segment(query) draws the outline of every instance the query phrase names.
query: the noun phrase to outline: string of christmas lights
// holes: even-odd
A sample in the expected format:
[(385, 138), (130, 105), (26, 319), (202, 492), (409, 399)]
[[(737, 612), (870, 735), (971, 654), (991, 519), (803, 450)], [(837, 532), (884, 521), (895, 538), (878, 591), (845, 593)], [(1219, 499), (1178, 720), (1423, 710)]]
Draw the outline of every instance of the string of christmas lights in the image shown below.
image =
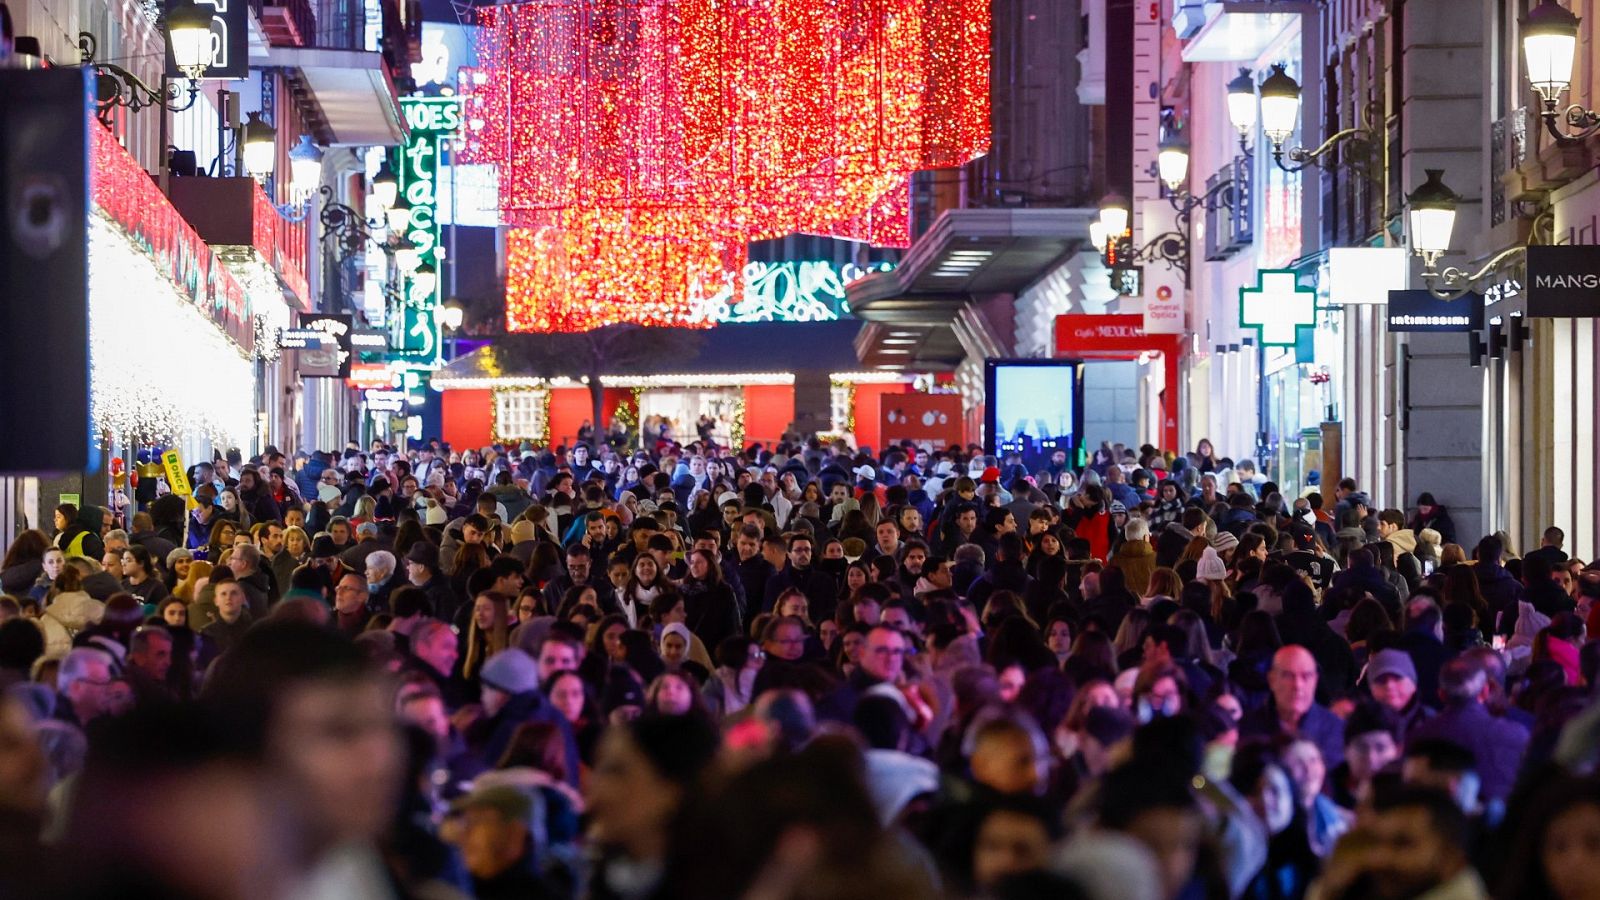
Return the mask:
[(909, 176), (919, 169), (963, 164), (988, 149), (989, 1), (981, 0), (544, 0), (480, 9), (479, 68), (463, 79), (469, 133), (461, 160), (498, 166), (501, 216), (513, 228), (508, 237), (507, 324), (512, 331), (579, 331), (619, 322), (659, 325), (691, 325), (691, 299), (738, 287), (748, 241), (801, 232), (844, 235), (899, 246), (909, 241)]

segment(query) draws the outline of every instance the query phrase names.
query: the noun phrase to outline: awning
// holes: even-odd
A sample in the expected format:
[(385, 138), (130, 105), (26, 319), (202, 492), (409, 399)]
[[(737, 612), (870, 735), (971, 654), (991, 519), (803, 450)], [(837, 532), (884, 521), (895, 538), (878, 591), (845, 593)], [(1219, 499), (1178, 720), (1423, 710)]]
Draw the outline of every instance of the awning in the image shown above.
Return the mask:
[(945, 325), (953, 320), (961, 305), (972, 296), (1019, 292), (1057, 266), (1066, 255), (1089, 242), (1089, 224), (1098, 218), (1098, 210), (1049, 208), (955, 209), (944, 212), (908, 252), (898, 268), (890, 272), (874, 273), (850, 283), (845, 290), (853, 313), (868, 321), (892, 325)]
[[(1192, 33), (1181, 52), (1183, 61), (1191, 63), (1200, 62), (1253, 61), (1260, 57), (1288, 28), (1297, 23), (1303, 13), (1314, 12), (1317, 7), (1307, 2), (1262, 3), (1257, 0), (1209, 0), (1198, 12), (1191, 10), (1185, 21)], [(1192, 25), (1193, 20), (1201, 18), (1205, 21), (1196, 28)]]
[(380, 52), (297, 47), (270, 47), (265, 66), (283, 68), (311, 127), (315, 142), (324, 146), (388, 146), (403, 143), (408, 132), (395, 87)]
[(920, 371), (952, 369), (967, 353), (956, 327), (963, 310), (974, 301), (1001, 294), (1019, 294), (1089, 243), (1089, 225), (1098, 218), (1098, 210), (1051, 208), (997, 208), (989, 209), (955, 209), (944, 212), (908, 252), (896, 270), (870, 274), (845, 286), (852, 313), (868, 322), (856, 337), (855, 350), (862, 363), (874, 368)]

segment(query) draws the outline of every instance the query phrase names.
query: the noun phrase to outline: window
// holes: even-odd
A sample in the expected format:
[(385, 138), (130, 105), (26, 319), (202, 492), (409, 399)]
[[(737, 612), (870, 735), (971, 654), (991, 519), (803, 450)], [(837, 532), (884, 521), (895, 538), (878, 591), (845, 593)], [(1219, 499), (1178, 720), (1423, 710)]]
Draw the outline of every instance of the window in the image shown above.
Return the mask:
[(548, 392), (542, 389), (502, 389), (494, 391), (494, 409), (493, 434), (495, 441), (517, 441), (526, 440), (541, 441), (545, 439)]

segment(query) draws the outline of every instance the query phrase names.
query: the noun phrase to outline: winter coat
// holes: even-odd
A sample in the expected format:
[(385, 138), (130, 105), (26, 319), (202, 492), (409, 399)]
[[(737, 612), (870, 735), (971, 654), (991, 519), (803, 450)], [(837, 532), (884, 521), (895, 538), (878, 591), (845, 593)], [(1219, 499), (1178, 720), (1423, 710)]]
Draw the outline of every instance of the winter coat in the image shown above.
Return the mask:
[(26, 594), (42, 575), (42, 560), (34, 559), (19, 563), (0, 572), (0, 592), (20, 597)]
[(1415, 534), (1419, 535), (1424, 528), (1431, 528), (1440, 533), (1441, 544), (1456, 543), (1456, 533), (1454, 524), (1445, 506), (1434, 506), (1429, 516), (1414, 515), (1408, 524), (1408, 528)]
[(1515, 625), (1517, 602), (1523, 599), (1523, 586), (1500, 564), (1480, 561), (1472, 565), (1478, 578), (1480, 590), (1489, 608), (1496, 619), (1493, 633), (1508, 635), (1512, 633)]
[(1155, 561), (1157, 567), (1174, 567), (1195, 534), (1178, 523), (1172, 523), (1162, 529), (1157, 538)]
[(1529, 732), (1525, 727), (1508, 719), (1494, 716), (1480, 702), (1472, 701), (1452, 704), (1430, 719), (1415, 726), (1407, 735), (1407, 745), (1430, 739), (1443, 739), (1473, 752), (1484, 800), (1503, 800), (1510, 794), (1529, 741)]
[(1157, 566), (1155, 550), (1147, 540), (1125, 541), (1113, 556), (1110, 563), (1123, 571), (1128, 589), (1135, 594), (1142, 597), (1148, 588), (1149, 582), (1154, 570)]
[(78, 556), (90, 559), (98, 563), (104, 555), (104, 546), (100, 535), (104, 514), (99, 506), (87, 505), (80, 509), (76, 518), (57, 539), (56, 544), (67, 556)]

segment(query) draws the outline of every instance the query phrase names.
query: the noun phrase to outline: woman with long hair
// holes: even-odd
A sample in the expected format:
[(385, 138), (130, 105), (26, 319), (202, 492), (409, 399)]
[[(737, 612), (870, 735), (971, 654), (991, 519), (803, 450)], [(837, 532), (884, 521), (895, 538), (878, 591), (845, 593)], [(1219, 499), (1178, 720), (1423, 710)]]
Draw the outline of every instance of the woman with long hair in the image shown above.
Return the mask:
[(200, 582), (208, 580), (214, 566), (210, 562), (203, 560), (195, 560), (190, 565), (187, 573), (172, 591), (173, 595), (191, 604), (197, 601), (197, 587)]
[(675, 588), (660, 569), (656, 559), (651, 553), (641, 551), (635, 559), (630, 570), (629, 578), (621, 597), (617, 599), (615, 612), (622, 614), (630, 628), (637, 628), (644, 620), (653, 602), (663, 593), (676, 593)]
[(740, 622), (739, 607), (733, 590), (723, 579), (720, 567), (712, 553), (704, 549), (696, 549), (689, 554), (687, 574), (681, 588), (686, 614), (686, 627), (709, 648), (718, 646), (725, 638), (739, 634)]
[(45, 553), (51, 546), (48, 536), (36, 529), (28, 529), (19, 534), (0, 563), (0, 593), (22, 596), (38, 581), (43, 572), (42, 564)]
[(1143, 605), (1147, 605), (1156, 598), (1164, 597), (1170, 599), (1177, 600), (1182, 593), (1183, 585), (1177, 573), (1174, 569), (1166, 567), (1158, 567), (1153, 570), (1145, 592), (1142, 598)]
[(461, 598), (469, 595), (467, 584), (472, 575), (481, 568), (489, 565), (491, 561), (488, 551), (484, 544), (462, 541), (457, 547), (452, 566), (450, 580), (454, 596)]
[(220, 558), (223, 552), (231, 549), (239, 530), (239, 524), (231, 519), (219, 518), (213, 522), (206, 548), (206, 559), (215, 564)]
[(1466, 565), (1454, 565), (1444, 570), (1443, 579), (1443, 605), (1463, 604), (1471, 608), (1474, 614), (1476, 625), (1480, 630), (1487, 630), (1495, 624), (1481, 589), (1477, 575), (1473, 567)]
[(467, 632), (463, 637), (460, 668), (461, 678), (470, 684), (476, 694), (480, 672), (484, 663), (491, 657), (509, 646), (510, 616), (510, 598), (495, 591), (486, 591), (479, 594), (475, 600)]
[(123, 588), (138, 599), (145, 605), (152, 607), (160, 602), (167, 594), (167, 589), (157, 574), (157, 569), (149, 550), (141, 544), (130, 544), (122, 553), (123, 576)]

